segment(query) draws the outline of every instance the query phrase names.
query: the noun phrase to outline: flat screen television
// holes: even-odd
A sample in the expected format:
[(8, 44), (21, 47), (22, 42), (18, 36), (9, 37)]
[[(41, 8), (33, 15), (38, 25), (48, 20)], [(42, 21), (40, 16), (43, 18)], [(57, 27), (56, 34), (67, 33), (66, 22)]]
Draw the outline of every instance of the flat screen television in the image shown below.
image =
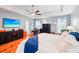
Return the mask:
[(10, 27), (11, 28), (20, 27), (20, 20), (13, 19), (7, 18), (3, 18), (3, 27)]

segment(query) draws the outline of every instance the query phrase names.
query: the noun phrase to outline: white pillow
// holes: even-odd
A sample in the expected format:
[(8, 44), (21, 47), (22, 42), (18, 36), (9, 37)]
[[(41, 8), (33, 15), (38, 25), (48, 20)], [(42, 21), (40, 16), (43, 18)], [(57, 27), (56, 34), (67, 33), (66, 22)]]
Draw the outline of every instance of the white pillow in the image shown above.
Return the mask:
[(79, 44), (79, 42), (77, 42), (75, 37), (71, 35), (66, 32), (65, 32), (61, 35), (61, 39), (59, 43), (59, 49), (58, 47), (60, 53), (61, 52), (65, 52), (65, 50), (66, 50), (71, 46), (78, 46)]
[(61, 39), (64, 39), (65, 37), (69, 35), (70, 34), (66, 31), (64, 31), (61, 35)]
[(66, 36), (63, 40), (65, 40), (68, 44), (76, 46), (79, 44), (79, 42), (75, 40), (77, 39), (73, 36), (71, 35)]

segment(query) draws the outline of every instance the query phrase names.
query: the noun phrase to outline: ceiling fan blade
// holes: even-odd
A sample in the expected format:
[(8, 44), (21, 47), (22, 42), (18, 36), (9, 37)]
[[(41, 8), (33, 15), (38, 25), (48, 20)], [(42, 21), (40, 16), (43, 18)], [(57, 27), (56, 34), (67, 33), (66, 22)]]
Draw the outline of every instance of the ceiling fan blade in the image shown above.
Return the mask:
[(36, 12), (41, 12), (38, 10), (36, 10)]
[(43, 15), (41, 14), (35, 14), (38, 15)]
[(28, 10), (24, 10), (26, 11), (31, 14), (32, 14), (32, 12)]
[(36, 14), (40, 12), (41, 11), (37, 10), (35, 12)]

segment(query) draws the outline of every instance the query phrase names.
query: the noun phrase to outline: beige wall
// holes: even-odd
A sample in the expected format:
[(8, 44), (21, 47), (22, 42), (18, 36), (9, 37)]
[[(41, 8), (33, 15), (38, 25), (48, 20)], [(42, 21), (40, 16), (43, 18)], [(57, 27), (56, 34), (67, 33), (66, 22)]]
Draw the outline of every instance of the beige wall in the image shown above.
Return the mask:
[(79, 6), (77, 6), (71, 15), (71, 24), (73, 27), (73, 31), (79, 32)]
[[(25, 20), (28, 18), (21, 15), (7, 10), (1, 9), (0, 10), (0, 31), (1, 29), (12, 30), (12, 28), (3, 28), (2, 25), (3, 21), (2, 23), (3, 19), (4, 18), (8, 18), (20, 20), (21, 24), (21, 26), (19, 28), (25, 29)], [(15, 29), (17, 29), (16, 27)]]

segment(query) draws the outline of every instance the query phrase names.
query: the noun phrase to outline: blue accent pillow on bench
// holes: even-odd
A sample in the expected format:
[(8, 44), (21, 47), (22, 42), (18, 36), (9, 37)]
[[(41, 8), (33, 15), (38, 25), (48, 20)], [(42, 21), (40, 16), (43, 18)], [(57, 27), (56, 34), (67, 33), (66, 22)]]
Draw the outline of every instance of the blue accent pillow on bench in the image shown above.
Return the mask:
[(79, 33), (77, 32), (70, 32), (69, 34), (73, 35), (76, 39), (78, 42), (79, 40)]

